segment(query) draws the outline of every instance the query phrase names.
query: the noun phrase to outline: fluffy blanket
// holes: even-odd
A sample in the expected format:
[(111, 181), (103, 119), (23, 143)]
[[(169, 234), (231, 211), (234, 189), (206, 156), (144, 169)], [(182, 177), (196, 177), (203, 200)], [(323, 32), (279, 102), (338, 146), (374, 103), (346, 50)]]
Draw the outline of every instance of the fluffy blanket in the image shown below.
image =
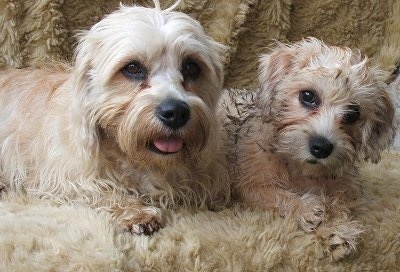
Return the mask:
[[(0, 201), (0, 271), (397, 271), (400, 265), (400, 154), (397, 150), (384, 154), (382, 162), (376, 165), (368, 164), (362, 169), (365, 191), (370, 201), (365, 213), (356, 218), (369, 227), (356, 252), (339, 262), (332, 262), (323, 256), (321, 246), (313, 234), (307, 234), (297, 229), (296, 223), (259, 210), (245, 210), (238, 206), (219, 212), (179, 210), (170, 212), (167, 227), (151, 237), (141, 236), (137, 237), (114, 230), (107, 215), (79, 206), (53, 206), (47, 203), (13, 197)], [(268, 46), (274, 38), (283, 41), (294, 41), (306, 36), (315, 36), (330, 44), (357, 47), (390, 73), (394, 70), (400, 59), (400, 0), (335, 0), (331, 1), (309, 0), (183, 0), (180, 9), (197, 19), (202, 23), (209, 35), (228, 46), (225, 57), (226, 71), (226, 87), (248, 87), (257, 82), (258, 54), (268, 51)], [(118, 7), (120, 0), (0, 0), (0, 70), (9, 67), (22, 67), (50, 60), (71, 61), (76, 41), (74, 37), (78, 30), (86, 29), (106, 14)], [(142, 0), (129, 2), (152, 6), (151, 1)], [(161, 1), (164, 7), (171, 5), (172, 0)]]
[(369, 200), (365, 213), (356, 218), (369, 227), (356, 252), (337, 262), (332, 262), (323, 255), (321, 245), (313, 234), (307, 234), (297, 229), (295, 222), (278, 217), (275, 214), (258, 210), (245, 210), (238, 206), (220, 212), (180, 210), (171, 212), (167, 217), (167, 226), (151, 237), (143, 236), (135, 236), (115, 230), (110, 222), (108, 214), (101, 214), (87, 208), (74, 206), (52, 206), (46, 203), (14, 198), (0, 202), (0, 271), (398, 271), (400, 262), (400, 152), (385, 153), (381, 162), (375, 165), (369, 164), (361, 170), (366, 195)]

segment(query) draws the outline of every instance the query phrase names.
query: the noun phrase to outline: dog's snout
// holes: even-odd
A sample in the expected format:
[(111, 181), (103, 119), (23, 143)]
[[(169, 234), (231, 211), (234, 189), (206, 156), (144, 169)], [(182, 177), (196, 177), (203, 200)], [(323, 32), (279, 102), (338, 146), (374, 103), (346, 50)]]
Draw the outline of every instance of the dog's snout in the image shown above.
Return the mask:
[(333, 144), (325, 138), (323, 137), (318, 136), (310, 138), (309, 143), (309, 147), (311, 154), (317, 158), (327, 158), (332, 152), (333, 148)]
[(167, 99), (162, 102), (157, 108), (156, 114), (159, 119), (167, 126), (171, 128), (176, 129), (181, 127), (185, 125), (190, 118), (190, 109), (187, 103), (183, 101), (175, 99)]

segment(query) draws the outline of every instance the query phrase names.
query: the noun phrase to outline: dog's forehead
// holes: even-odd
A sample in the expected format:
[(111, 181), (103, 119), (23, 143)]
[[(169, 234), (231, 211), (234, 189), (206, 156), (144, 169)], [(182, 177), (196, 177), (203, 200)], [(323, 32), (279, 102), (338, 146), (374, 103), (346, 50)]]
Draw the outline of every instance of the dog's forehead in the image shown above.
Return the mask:
[(93, 27), (91, 31), (98, 32), (103, 32), (114, 31), (114, 34), (122, 33), (129, 33), (133, 35), (137, 33), (142, 33), (152, 38), (156, 38), (155, 35), (161, 35), (161, 34), (169, 36), (176, 35), (191, 35), (196, 37), (196, 39), (202, 40), (206, 38), (205, 32), (199, 22), (198, 22), (186, 14), (175, 11), (160, 11), (155, 9), (136, 6), (132, 7), (123, 7), (107, 16)]
[(173, 53), (179, 57), (199, 53), (203, 58), (211, 55), (209, 50), (213, 50), (213, 46), (200, 24), (189, 16), (180, 12), (171, 11), (165, 12), (150, 8), (136, 7), (122, 7), (121, 9), (107, 16), (93, 27), (87, 34), (85, 38), (95, 44), (102, 45), (96, 47), (99, 51), (103, 50), (108, 54), (111, 52), (118, 52), (118, 55), (127, 57), (139, 55), (144, 58), (150, 58), (146, 61), (153, 62), (152, 58), (159, 58), (162, 53)]
[[(311, 69), (318, 69), (323, 68), (327, 70), (329, 69), (334, 70), (351, 70), (358, 65), (364, 65), (365, 63), (362, 59), (357, 56), (359, 55), (354, 55), (352, 51), (348, 50), (333, 49), (329, 50), (326, 50), (308, 53), (310, 54), (307, 57), (299, 56), (298, 57), (303, 59), (304, 66), (308, 67)], [(361, 67), (357, 67), (360, 69)]]
[(324, 78), (332, 84), (346, 85), (355, 87), (371, 83), (373, 80), (373, 68), (369, 66), (368, 60), (367, 58), (363, 58), (358, 54), (356, 54), (350, 50), (344, 50), (340, 48), (332, 47), (327, 50), (315, 52), (315, 54), (310, 55), (307, 59), (302, 62), (304, 66), (297, 70), (302, 70), (306, 73), (317, 75), (324, 79)]

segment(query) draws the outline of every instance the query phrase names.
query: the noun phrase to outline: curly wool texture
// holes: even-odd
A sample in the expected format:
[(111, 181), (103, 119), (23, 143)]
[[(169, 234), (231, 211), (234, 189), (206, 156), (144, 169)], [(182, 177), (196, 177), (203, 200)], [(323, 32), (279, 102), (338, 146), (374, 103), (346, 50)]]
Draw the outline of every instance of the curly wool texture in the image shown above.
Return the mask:
[(397, 271), (400, 257), (400, 201), (400, 168), (398, 163), (400, 156), (399, 152), (387, 152), (379, 165), (368, 164), (361, 172), (368, 201), (366, 212), (356, 218), (362, 223), (369, 226), (357, 251), (339, 262), (333, 262), (321, 255), (321, 245), (313, 234), (307, 234), (297, 229), (295, 222), (278, 217), (273, 213), (256, 210), (244, 210), (239, 207), (235, 207), (218, 212), (182, 210), (169, 214), (167, 226), (152, 236), (133, 236), (128, 233), (116, 232), (109, 221), (111, 217), (107, 214), (97, 214), (92, 209), (76, 206), (52, 206), (47, 203), (23, 199), (17, 200), (7, 200), (0, 202), (0, 267), (0, 271), (172, 271)]
[[(388, 71), (393, 71), (400, 60), (400, 17), (400, 4), (397, 0), (381, 1), (374, 0), (338, 1), (274, 0), (270, 1), (252, 0), (183, 0), (179, 8), (184, 12), (199, 20), (209, 35), (229, 47), (225, 55), (226, 73), (226, 87), (248, 87), (257, 83), (258, 55), (268, 52), (268, 48), (273, 41), (295, 41), (307, 36), (314, 36), (332, 45), (356, 47), (363, 53), (372, 57)], [(71, 61), (78, 31), (86, 29), (122, 4), (137, 4), (147, 6), (154, 6), (151, 0), (130, 1), (78, 0), (41, 0), (37, 1), (3, 0), (0, 5), (0, 68), (11, 67), (23, 67), (50, 60)], [(162, 7), (172, 6), (174, 0), (162, 1)]]

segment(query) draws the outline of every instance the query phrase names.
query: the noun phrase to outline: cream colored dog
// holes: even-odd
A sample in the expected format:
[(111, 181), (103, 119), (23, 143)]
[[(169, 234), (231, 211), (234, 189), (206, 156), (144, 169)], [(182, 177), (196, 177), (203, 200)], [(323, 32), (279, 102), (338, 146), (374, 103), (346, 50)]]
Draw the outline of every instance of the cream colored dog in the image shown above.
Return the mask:
[(229, 200), (229, 180), (219, 141), (220, 126), (216, 119), (216, 107), (222, 89), (223, 77), (221, 54), (224, 47), (206, 36), (200, 24), (185, 14), (173, 10), (177, 5), (161, 11), (159, 1), (155, 1), (156, 8), (124, 7), (106, 17), (82, 35), (77, 49), (75, 65), (71, 67), (49, 67), (42, 69), (25, 69), (8, 71), (0, 73), (0, 178), (6, 181), (6, 189), (25, 193), (30, 196), (51, 199), (59, 203), (71, 202), (109, 210), (118, 224), (136, 234), (151, 234), (164, 225), (160, 208), (170, 208), (176, 206), (188, 206), (214, 208), (224, 206)]
[(225, 106), (228, 112), (228, 118), (225, 125), (230, 132), (230, 141), (235, 148), (231, 151), (231, 156), (236, 163), (232, 167), (235, 177), (235, 191), (243, 202), (264, 208), (277, 210), (281, 215), (294, 217), (304, 231), (317, 233), (323, 244), (325, 252), (333, 259), (339, 259), (355, 248), (359, 236), (364, 230), (363, 226), (352, 219), (352, 212), (362, 207), (363, 197), (358, 170), (361, 161), (368, 160), (378, 163), (381, 152), (391, 143), (394, 134), (393, 121), (394, 109), (386, 89), (383, 73), (376, 68), (370, 66), (368, 60), (358, 53), (349, 49), (329, 46), (314, 38), (310, 38), (290, 45), (281, 44), (270, 53), (261, 57), (260, 74), (261, 88), (256, 92), (231, 91), (225, 99)]

